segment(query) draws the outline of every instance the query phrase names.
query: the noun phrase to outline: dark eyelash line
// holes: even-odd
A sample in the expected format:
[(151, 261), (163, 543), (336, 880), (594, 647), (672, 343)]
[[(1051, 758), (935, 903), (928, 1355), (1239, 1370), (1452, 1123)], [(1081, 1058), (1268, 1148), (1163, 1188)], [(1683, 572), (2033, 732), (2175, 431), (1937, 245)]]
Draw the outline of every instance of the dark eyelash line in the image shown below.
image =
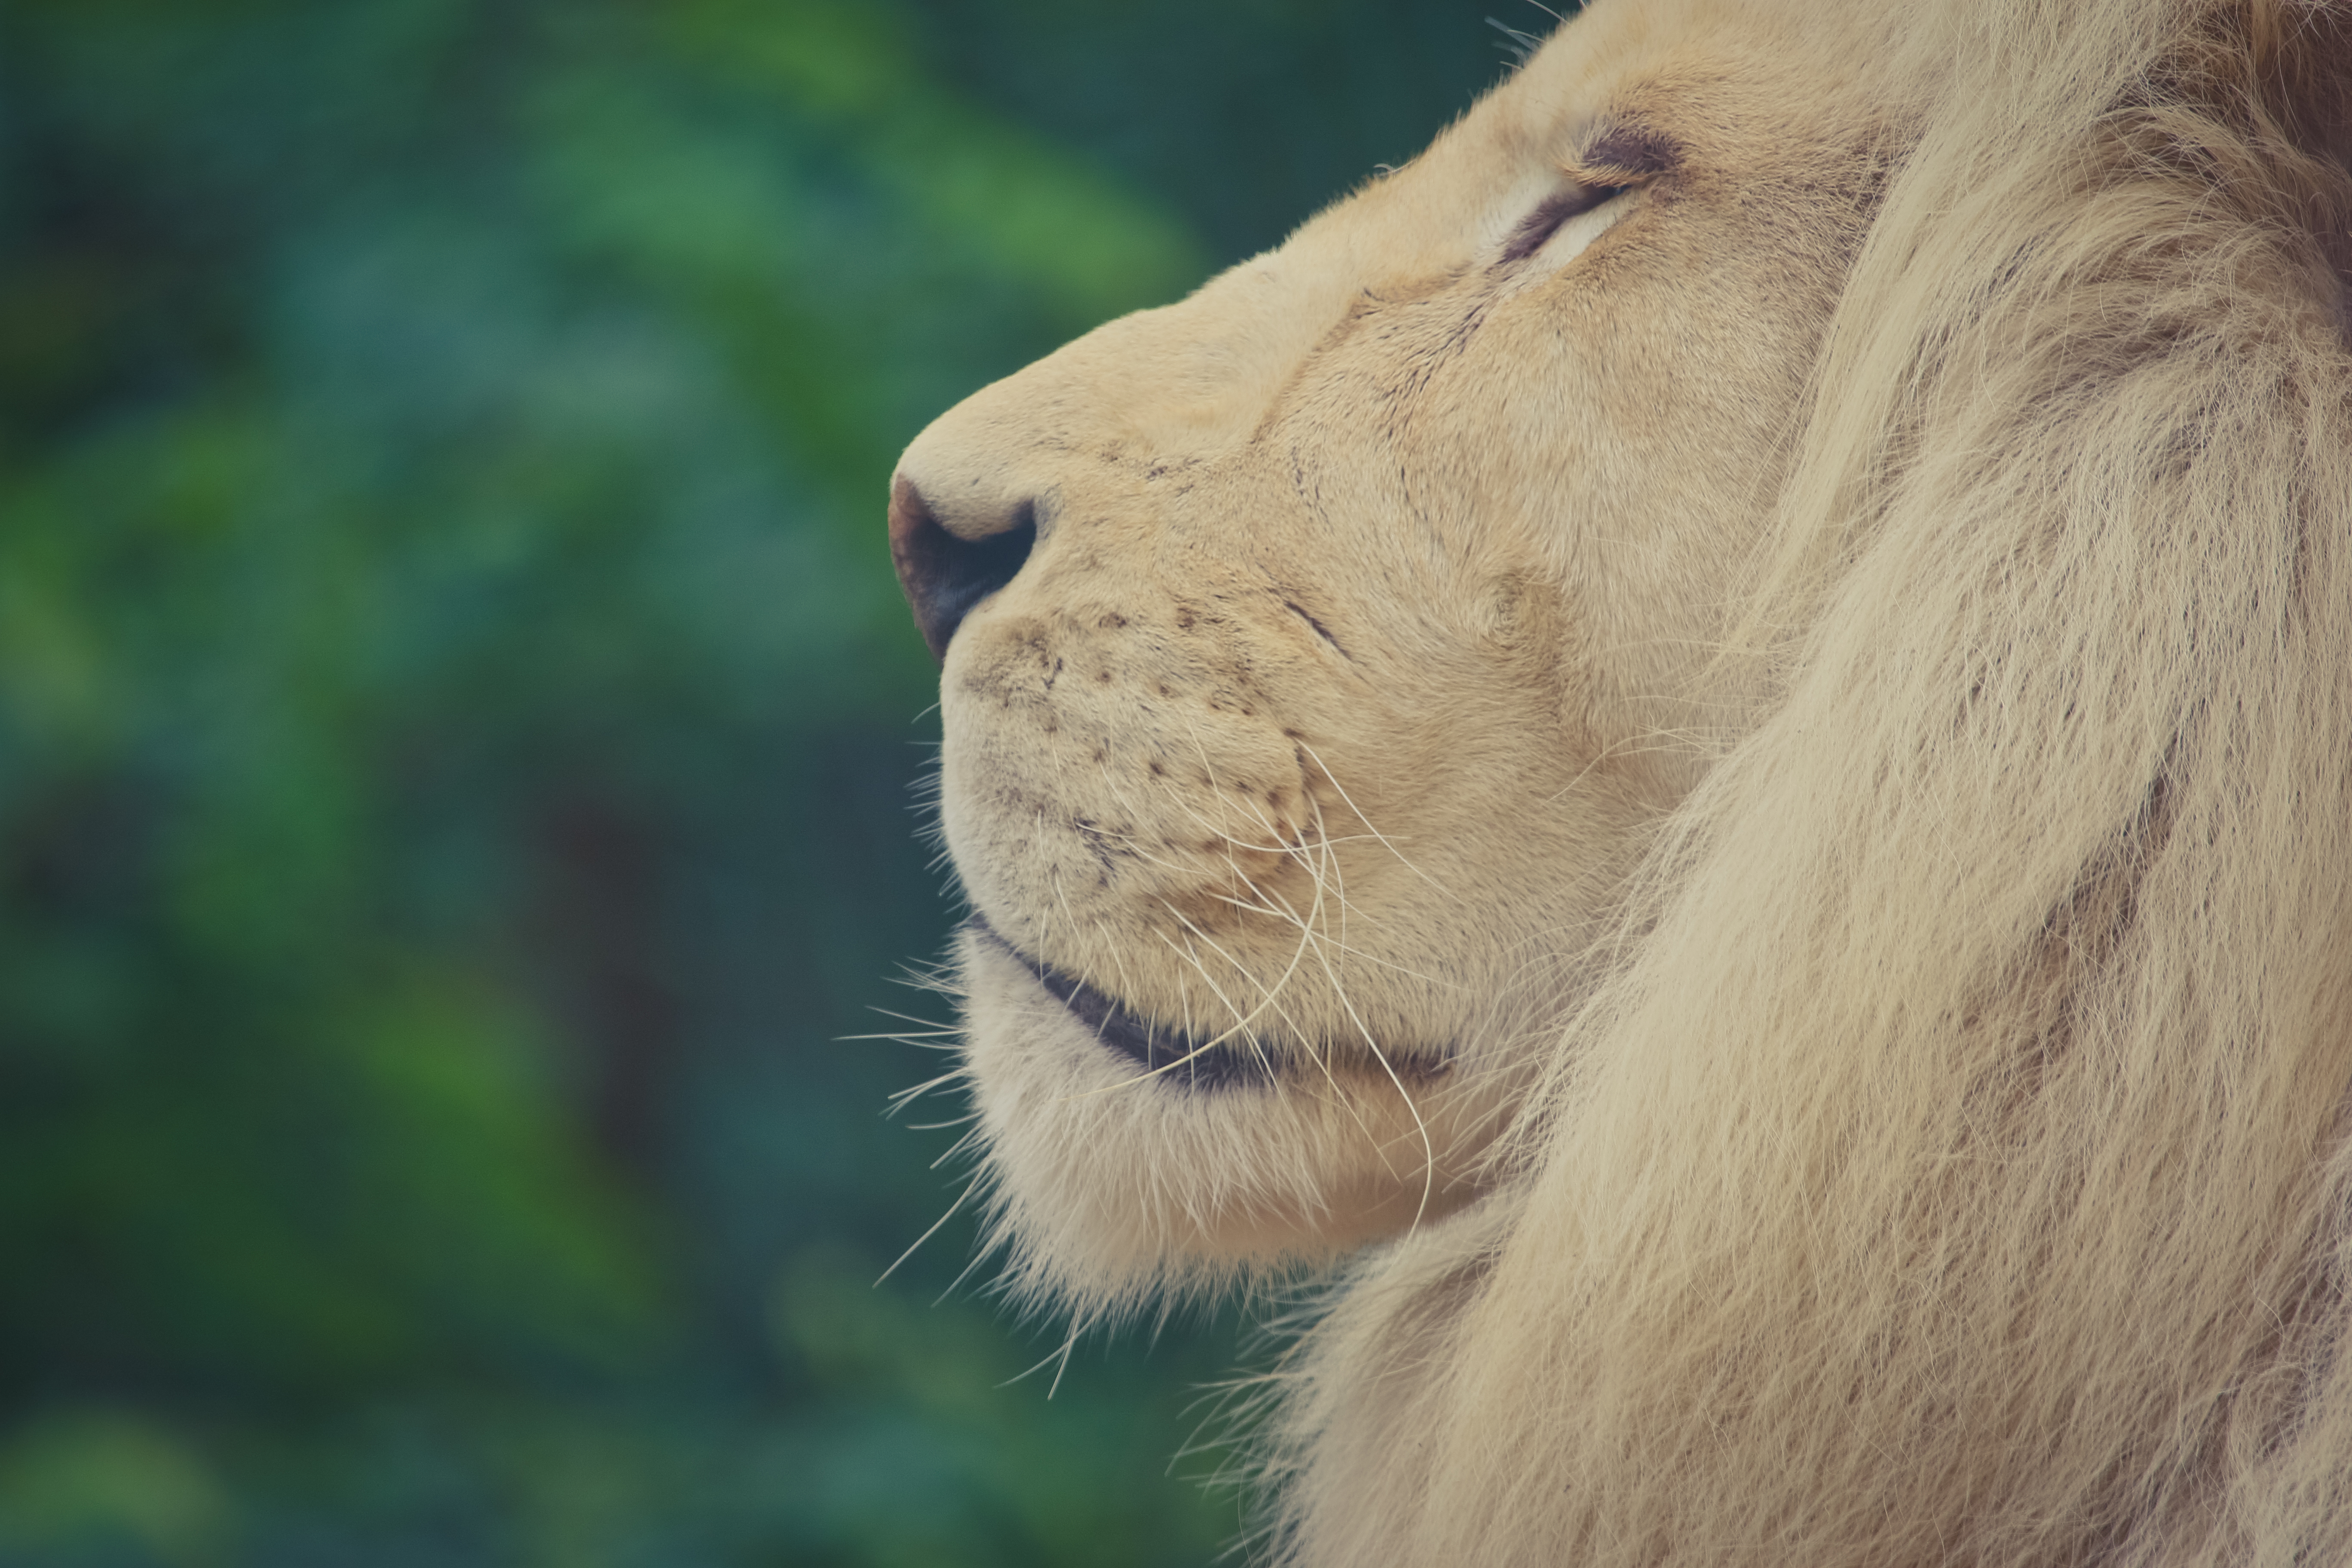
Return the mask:
[(1569, 219), (1591, 210), (1630, 188), (1625, 185), (1580, 184), (1547, 198), (1516, 227), (1503, 252), (1502, 260), (1506, 262), (1519, 260), (1536, 252)]

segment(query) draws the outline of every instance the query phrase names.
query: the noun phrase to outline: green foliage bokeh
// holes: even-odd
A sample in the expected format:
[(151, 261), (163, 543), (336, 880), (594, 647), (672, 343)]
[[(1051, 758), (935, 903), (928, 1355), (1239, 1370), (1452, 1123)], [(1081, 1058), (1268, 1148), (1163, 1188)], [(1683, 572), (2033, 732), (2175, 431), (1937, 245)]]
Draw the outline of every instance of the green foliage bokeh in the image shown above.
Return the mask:
[(882, 1121), (883, 1100), (931, 1070), (875, 1009), (943, 1010), (887, 974), (938, 952), (951, 910), (912, 810), (933, 678), (889, 577), (878, 512), (895, 452), (956, 397), (1110, 315), (1171, 299), (1430, 132), (1499, 68), (1475, 9), (1320, 0), (8, 0), (0, 6), (0, 1564), (1187, 1563), (1207, 1562), (1236, 1528), (1234, 1508), (1163, 1473), (1197, 1384), (1231, 1359), (1214, 1331), (1079, 1355), (1052, 1399), (1022, 1372), (1056, 1349), (955, 1281), (971, 1238), (951, 1225), (880, 1287), (875, 1279), (950, 1202), (950, 1139)]

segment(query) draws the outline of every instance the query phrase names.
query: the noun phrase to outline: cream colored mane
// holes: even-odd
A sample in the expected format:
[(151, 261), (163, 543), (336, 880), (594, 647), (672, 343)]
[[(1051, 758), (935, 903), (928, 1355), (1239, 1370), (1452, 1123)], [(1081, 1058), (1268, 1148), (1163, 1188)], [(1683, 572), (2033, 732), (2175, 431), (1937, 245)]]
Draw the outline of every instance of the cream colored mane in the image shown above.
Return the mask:
[[(2352, 6), (2288, 0), (1976, 0), (1843, 9), (1864, 66), (1836, 62), (1880, 184), (1814, 362), (1790, 459), (1691, 688), (1713, 720), (1674, 735), (1692, 784), (1625, 841), (1636, 847), (1596, 923), (1573, 943), (1584, 981), (1460, 1144), (1451, 1196), (1360, 1227), (1391, 1238), (1352, 1262), (1272, 1381), (1265, 1549), (1276, 1561), (1369, 1564), (2352, 1564)], [(1081, 1229), (1037, 1192), (1045, 1164), (992, 1165), (1003, 1234), (1034, 1288), (1098, 1308), (1311, 1254), (1296, 1239), (1056, 1269)], [(1120, 1147), (1054, 1157), (1114, 1184)]]

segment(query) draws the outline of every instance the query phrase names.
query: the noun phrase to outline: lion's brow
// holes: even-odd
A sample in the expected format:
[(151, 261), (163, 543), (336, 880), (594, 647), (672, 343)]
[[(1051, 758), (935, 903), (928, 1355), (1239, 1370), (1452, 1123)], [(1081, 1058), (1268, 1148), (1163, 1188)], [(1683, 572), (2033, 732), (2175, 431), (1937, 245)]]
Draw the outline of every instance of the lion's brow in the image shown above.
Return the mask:
[(1640, 177), (1666, 174), (1680, 165), (1682, 148), (1673, 137), (1651, 126), (1614, 120), (1602, 125), (1580, 151), (1577, 163), (1590, 173)]

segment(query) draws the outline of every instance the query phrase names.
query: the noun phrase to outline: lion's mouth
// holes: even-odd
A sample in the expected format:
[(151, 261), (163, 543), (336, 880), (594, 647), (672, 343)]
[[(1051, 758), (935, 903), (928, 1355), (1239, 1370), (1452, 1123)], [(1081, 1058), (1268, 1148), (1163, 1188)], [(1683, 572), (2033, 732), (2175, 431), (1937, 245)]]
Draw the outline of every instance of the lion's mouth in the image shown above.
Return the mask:
[(1011, 944), (977, 914), (968, 921), (968, 929), (1026, 969), (1039, 984), (1110, 1051), (1131, 1061), (1149, 1074), (1167, 1079), (1182, 1087), (1203, 1090), (1268, 1086), (1274, 1079), (1273, 1067), (1241, 1039), (1202, 1038), (1178, 1027), (1147, 1019), (1088, 984), (1035, 960)]
[[(1110, 1052), (1135, 1064), (1147, 1075), (1167, 1079), (1179, 1087), (1206, 1091), (1269, 1087), (1276, 1081), (1280, 1064), (1255, 1036), (1205, 1037), (1140, 1016), (1107, 993), (1023, 952), (977, 914), (967, 919), (966, 930), (1027, 971), (1045, 992)], [(1370, 1071), (1389, 1080), (1425, 1084), (1450, 1073), (1457, 1052), (1449, 1047), (1402, 1051), (1360, 1053), (1323, 1047), (1307, 1048), (1327, 1075), (1336, 1068)]]

